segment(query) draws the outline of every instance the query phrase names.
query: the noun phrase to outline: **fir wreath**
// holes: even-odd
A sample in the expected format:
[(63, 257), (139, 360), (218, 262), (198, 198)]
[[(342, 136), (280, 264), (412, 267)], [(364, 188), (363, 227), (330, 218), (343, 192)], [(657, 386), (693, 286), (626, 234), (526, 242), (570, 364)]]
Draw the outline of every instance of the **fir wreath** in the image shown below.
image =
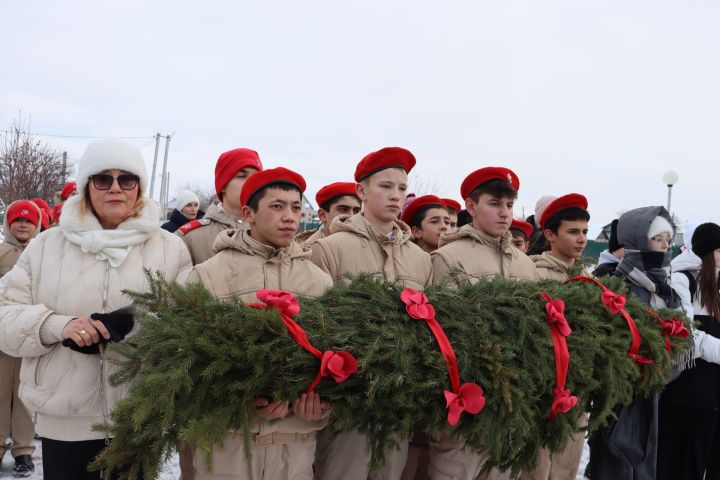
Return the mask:
[[(330, 427), (333, 431), (359, 430), (369, 436), (374, 468), (383, 461), (382, 451), (409, 437), (417, 424), (433, 439), (448, 431), (466, 438), (469, 446), (478, 451), (488, 450), (493, 465), (517, 473), (534, 468), (540, 447), (559, 452), (576, 431), (582, 412), (590, 411), (589, 432), (607, 423), (615, 406), (660, 389), (669, 380), (671, 361), (687, 349), (687, 338), (666, 335), (673, 329), (658, 323), (678, 314), (669, 310), (657, 312), (659, 319), (634, 297), (628, 297), (623, 309), (633, 318), (642, 341), (638, 354), (653, 362), (640, 365), (627, 355), (632, 338), (625, 319), (604, 307), (599, 286), (583, 282), (562, 283), (551, 281), (523, 283), (498, 279), (455, 289), (440, 284), (424, 291), (456, 355), (460, 379), (481, 386), (486, 402), (479, 414), (462, 413), (459, 422), (450, 429), (443, 391), (452, 390), (446, 363), (434, 335), (426, 325), (408, 315), (399, 287), (361, 276), (348, 285), (335, 286), (318, 299), (302, 299), (296, 321), (307, 333), (309, 341), (320, 352), (342, 350), (357, 358), (358, 372), (339, 383), (323, 377), (315, 390), (333, 405)], [(145, 312), (138, 319), (144, 328), (129, 341), (111, 346), (126, 359), (112, 379), (115, 384), (132, 382), (130, 393), (112, 411), (112, 425), (98, 426), (114, 439), (93, 464), (104, 471), (105, 478), (154, 479), (181, 441), (195, 445), (211, 462), (211, 452), (234, 430), (250, 441), (253, 422), (257, 421), (253, 401), (256, 396), (292, 401), (317, 378), (321, 361), (291, 338), (278, 310), (253, 308), (235, 300), (223, 301), (212, 298), (201, 285), (178, 286), (148, 273), (149, 292), (127, 292)], [(550, 419), (556, 384), (555, 358), (546, 298), (564, 300), (564, 315), (573, 333), (565, 338), (570, 357), (565, 386), (577, 399), (577, 406)], [(608, 278), (601, 281), (614, 292), (627, 292), (621, 280)], [(684, 326), (675, 322), (675, 335)]]

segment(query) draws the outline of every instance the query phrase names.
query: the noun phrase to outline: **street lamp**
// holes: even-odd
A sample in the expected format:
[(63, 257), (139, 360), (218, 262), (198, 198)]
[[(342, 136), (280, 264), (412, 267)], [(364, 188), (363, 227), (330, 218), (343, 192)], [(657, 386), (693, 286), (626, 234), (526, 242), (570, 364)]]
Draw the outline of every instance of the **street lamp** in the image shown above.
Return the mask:
[(671, 203), (671, 195), (672, 187), (678, 182), (679, 178), (678, 174), (674, 171), (666, 171), (662, 177), (663, 183), (667, 184), (668, 190), (667, 209), (670, 213)]

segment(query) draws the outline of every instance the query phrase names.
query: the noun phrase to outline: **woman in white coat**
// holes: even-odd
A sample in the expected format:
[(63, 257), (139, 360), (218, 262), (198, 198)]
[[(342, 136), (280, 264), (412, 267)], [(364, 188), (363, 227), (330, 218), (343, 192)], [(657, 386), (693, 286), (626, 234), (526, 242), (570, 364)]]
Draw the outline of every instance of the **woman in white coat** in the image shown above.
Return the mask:
[(66, 480), (98, 479), (100, 474), (87, 472), (87, 466), (110, 440), (101, 433), (92, 430), (93, 425), (108, 422), (113, 405), (126, 395), (128, 386), (110, 387), (108, 380), (116, 367), (102, 344), (119, 340), (137, 328), (131, 315), (110, 314), (131, 302), (122, 289), (141, 290), (147, 287), (143, 270), (160, 271), (170, 282), (188, 274), (191, 264), (189, 253), (180, 238), (161, 229), (159, 208), (154, 202), (143, 197), (147, 184), (145, 163), (138, 148), (121, 142), (103, 141), (90, 144), (78, 165), (78, 193), (64, 204), (60, 225), (43, 233), (30, 243), (13, 269), (0, 280), (0, 351), (22, 358), (20, 396), (35, 418), (37, 434), (42, 438), (44, 478), (48, 480)]

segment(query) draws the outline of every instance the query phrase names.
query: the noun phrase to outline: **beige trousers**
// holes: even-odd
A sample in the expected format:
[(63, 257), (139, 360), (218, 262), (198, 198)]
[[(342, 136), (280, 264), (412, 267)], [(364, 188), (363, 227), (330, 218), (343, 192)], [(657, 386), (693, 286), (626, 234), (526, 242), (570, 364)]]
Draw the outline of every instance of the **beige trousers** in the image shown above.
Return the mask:
[(306, 434), (268, 434), (256, 439), (252, 452), (252, 459), (247, 459), (244, 450), (244, 442), (240, 434), (230, 434), (222, 448), (215, 448), (212, 455), (213, 463), (211, 473), (202, 453), (195, 448), (194, 457), (195, 480), (313, 480), (313, 463), (315, 456), (316, 438), (314, 432)]
[(334, 480), (338, 479), (349, 480), (400, 480), (407, 460), (408, 452), (408, 441), (398, 441), (400, 449), (390, 449), (385, 452), (385, 463), (378, 473), (370, 475), (368, 469), (371, 457), (366, 436), (356, 431), (340, 433), (332, 439), (327, 429), (319, 433), (315, 465), (317, 480)]
[(22, 358), (11, 357), (0, 351), (0, 459), (5, 453), (5, 442), (11, 435), (13, 440), (11, 451), (13, 458), (22, 455), (32, 455), (35, 449), (33, 444), (34, 434), (34, 425), (31, 414), (18, 397), (20, 367), (22, 362)]
[[(563, 450), (553, 455), (546, 449), (541, 449), (538, 460), (538, 465), (534, 472), (530, 473), (524, 473), (518, 478), (521, 480), (575, 480), (579, 469), (585, 442), (585, 432), (582, 431), (575, 434)], [(588, 414), (583, 414), (580, 421), (580, 426), (583, 427), (587, 426)]]
[(494, 469), (481, 475), (481, 471), (489, 459), (489, 452), (479, 454), (466, 447), (465, 438), (453, 438), (449, 428), (438, 442), (429, 441), (428, 478), (432, 480), (472, 480), (476, 479), (487, 480), (510, 480), (510, 471), (504, 472)]

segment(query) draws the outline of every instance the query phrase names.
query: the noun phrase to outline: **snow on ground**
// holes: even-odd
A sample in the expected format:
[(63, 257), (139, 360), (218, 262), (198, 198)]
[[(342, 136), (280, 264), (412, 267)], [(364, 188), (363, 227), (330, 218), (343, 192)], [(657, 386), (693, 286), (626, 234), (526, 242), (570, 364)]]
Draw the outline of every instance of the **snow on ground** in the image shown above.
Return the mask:
[[(177, 480), (180, 473), (177, 454), (165, 466), (158, 480)], [(33, 455), (33, 459), (35, 464), (35, 473), (29, 478), (32, 480), (43, 480), (42, 458), (42, 448), (39, 440), (35, 440), (36, 449)], [(12, 478), (12, 472), (13, 462), (8, 451), (3, 460), (2, 467), (0, 470), (0, 478)], [(586, 443), (583, 453), (581, 464), (577, 478), (577, 480), (584, 480), (583, 473), (589, 458), (589, 450)]]

